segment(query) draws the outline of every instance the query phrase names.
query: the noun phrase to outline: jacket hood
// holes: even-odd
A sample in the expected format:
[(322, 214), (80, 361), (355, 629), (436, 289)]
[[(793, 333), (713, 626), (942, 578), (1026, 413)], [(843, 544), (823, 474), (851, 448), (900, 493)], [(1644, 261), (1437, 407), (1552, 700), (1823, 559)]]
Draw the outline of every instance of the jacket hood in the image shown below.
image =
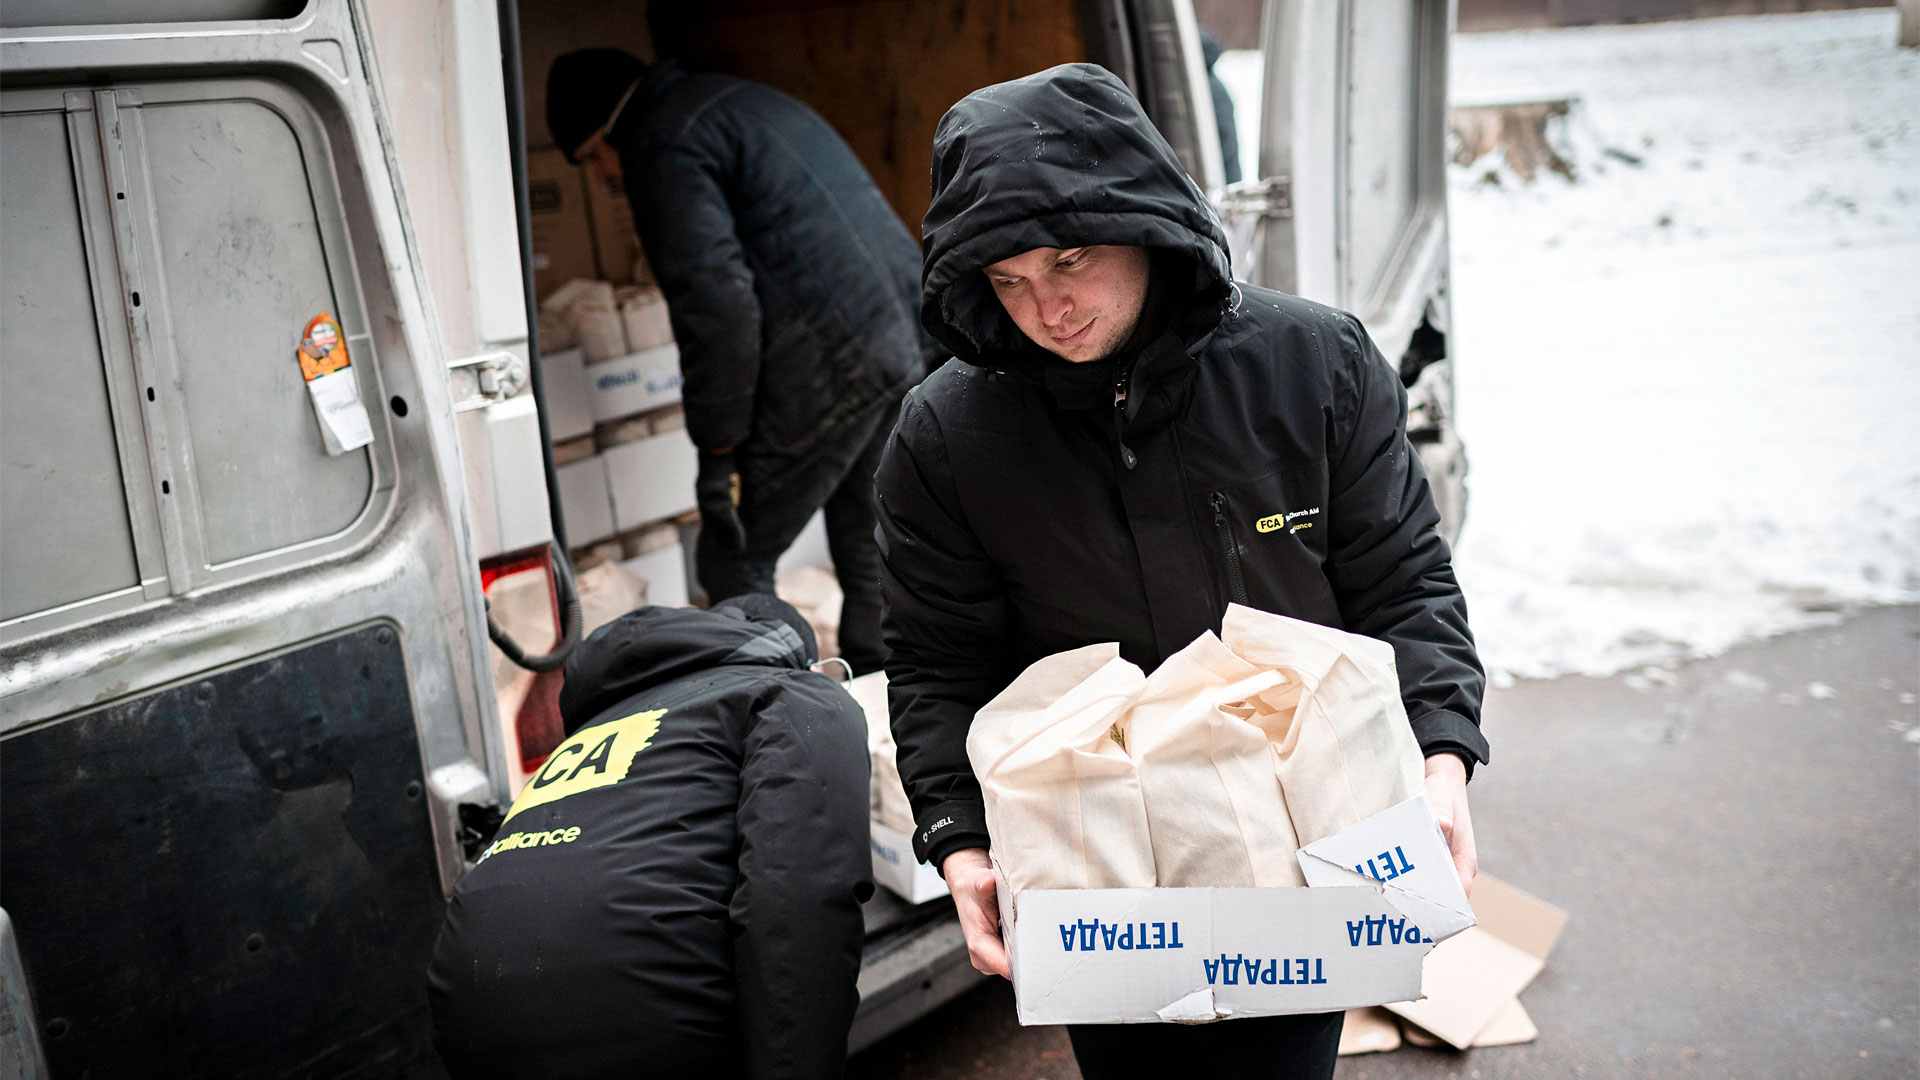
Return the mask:
[(810, 646), (794, 628), (775, 615), (753, 616), (735, 606), (722, 605), (708, 611), (654, 606), (640, 607), (597, 629), (566, 660), (559, 702), (564, 728), (569, 734), (618, 701), (678, 678), (731, 665), (806, 670), (811, 661)]
[(1175, 273), (1160, 285), (1172, 291), (1175, 328), (1189, 343), (1205, 335), (1219, 319), (1231, 292), (1225, 233), (1211, 206), (1125, 84), (1099, 66), (1076, 62), (968, 94), (944, 115), (934, 137), (931, 202), (923, 223), (922, 323), (959, 358), (983, 366), (1004, 366), (1017, 355), (1035, 353), (979, 273), (985, 266), (1035, 248), (1104, 245), (1144, 246), (1174, 254)]

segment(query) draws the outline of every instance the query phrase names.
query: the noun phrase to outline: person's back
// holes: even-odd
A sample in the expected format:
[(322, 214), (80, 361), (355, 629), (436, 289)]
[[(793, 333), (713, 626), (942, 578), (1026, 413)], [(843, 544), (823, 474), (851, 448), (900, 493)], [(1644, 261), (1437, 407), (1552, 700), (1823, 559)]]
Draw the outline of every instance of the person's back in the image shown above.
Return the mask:
[(772, 590), (774, 565), (815, 512), (824, 510), (832, 561), (843, 589), (840, 652), (859, 673), (877, 669), (883, 660), (871, 479), (902, 394), (922, 376), (938, 348), (917, 323), (919, 256), (917, 246), (843, 139), (813, 110), (779, 90), (724, 74), (689, 74), (669, 62), (648, 65), (614, 49), (566, 53), (549, 71), (548, 119), (557, 147), (599, 174), (622, 178), (649, 263), (667, 301), (680, 356), (687, 433), (702, 455), (695, 491), (703, 526), (695, 551), (696, 576), (711, 599)]
[[(725, 263), (686, 248), (690, 237), (708, 238), (710, 233), (688, 229), (687, 217), (710, 211), (696, 203), (687, 179), (697, 173), (723, 177), (732, 234), (737, 237), (761, 315), (763, 363), (755, 397), (754, 432), (742, 441), (796, 457), (838, 425), (898, 404), (898, 395), (924, 372), (923, 343), (917, 324), (919, 251), (847, 145), (818, 114), (787, 94), (761, 84), (718, 73), (685, 73), (663, 63), (648, 72), (652, 100), (630, 132), (618, 124), (609, 139), (621, 150), (641, 239), (673, 298), (672, 277), (685, 277), (689, 287), (728, 290), (739, 283), (722, 280)], [(726, 325), (695, 325), (714, 304), (696, 306), (683, 318), (684, 303), (673, 312), (680, 337), (714, 341), (740, 332), (737, 311), (718, 313)]]
[(812, 646), (804, 621), (778, 600), (756, 594), (708, 612), (644, 607), (595, 632), (569, 660), (561, 704), (570, 735), (528, 782), (491, 847), (456, 890), (429, 972), (436, 1044), (454, 1077), (672, 1076), (838, 1076), (854, 1009), (863, 926), (859, 904), (871, 891), (866, 836), (865, 728), (861, 711), (836, 684), (805, 669)]

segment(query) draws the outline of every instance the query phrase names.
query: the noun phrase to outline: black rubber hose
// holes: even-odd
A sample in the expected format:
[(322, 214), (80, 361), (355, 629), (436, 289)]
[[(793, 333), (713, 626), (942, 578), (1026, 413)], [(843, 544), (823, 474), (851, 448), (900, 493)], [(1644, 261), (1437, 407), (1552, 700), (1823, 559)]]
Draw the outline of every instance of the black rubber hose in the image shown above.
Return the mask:
[(517, 0), (497, 0), (511, 172), (513, 180), (525, 316), (531, 393), (535, 403), (553, 541), (551, 554), (555, 569), (555, 583), (562, 614), (562, 639), (553, 652), (529, 658), (487, 612), (489, 637), (514, 664), (541, 673), (559, 668), (579, 642), (582, 629), (581, 607), (571, 564), (545, 394), (534, 275), (526, 149), (525, 107)]
[(582, 609), (569, 562), (561, 552), (554, 551), (556, 591), (562, 603), (562, 630), (561, 641), (552, 652), (542, 656), (529, 657), (495, 620), (489, 606), (487, 613), (488, 633), (493, 642), (510, 661), (527, 670), (543, 673), (560, 668), (580, 641), (583, 625)]

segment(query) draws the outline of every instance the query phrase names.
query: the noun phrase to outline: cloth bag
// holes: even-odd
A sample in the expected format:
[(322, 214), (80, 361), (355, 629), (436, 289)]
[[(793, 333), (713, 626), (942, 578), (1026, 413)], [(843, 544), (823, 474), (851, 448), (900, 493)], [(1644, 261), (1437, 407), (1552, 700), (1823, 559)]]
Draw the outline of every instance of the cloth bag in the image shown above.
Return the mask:
[(845, 689), (863, 709), (867, 722), (870, 769), (870, 820), (907, 837), (914, 833), (914, 818), (897, 765), (897, 748), (891, 733), (887, 689), (887, 678), (884, 672), (874, 672), (853, 679), (845, 684)]
[(1287, 685), (1287, 673), (1247, 662), (1209, 631), (1167, 660), (1147, 680), (1129, 709), (1125, 726), (1127, 751), (1134, 760), (1146, 809), (1158, 884), (1181, 887), (1298, 887), (1306, 884), (1296, 858), (1297, 843), (1274, 764), (1272, 740), (1284, 736), (1289, 714), (1273, 707), (1259, 708), (1249, 702)]
[(1035, 662), (978, 713), (967, 736), (968, 757), (983, 789), (988, 829), (996, 858), (1011, 890), (1151, 887), (1156, 884), (1155, 864), (1146, 811), (1134, 763), (1123, 746), (1124, 730), (1115, 728), (1146, 681), (1139, 668), (1119, 657), (1117, 644), (1105, 643), (1058, 654)]
[(1238, 605), (1230, 605), (1223, 621), (1221, 641), (1238, 658), (1257, 668), (1282, 671), (1287, 681), (1246, 701), (1247, 721), (1268, 732), (1274, 766), (1298, 847), (1311, 844), (1424, 791), (1423, 759), (1405, 712), (1392, 647), (1386, 642)]

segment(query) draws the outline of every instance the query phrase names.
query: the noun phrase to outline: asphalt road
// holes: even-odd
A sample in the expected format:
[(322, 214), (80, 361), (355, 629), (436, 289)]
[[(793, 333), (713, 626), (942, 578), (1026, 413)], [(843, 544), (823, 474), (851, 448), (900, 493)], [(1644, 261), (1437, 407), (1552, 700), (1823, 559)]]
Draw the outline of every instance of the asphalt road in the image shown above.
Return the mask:
[[(1570, 911), (1571, 920), (1544, 972), (1521, 996), (1542, 1034), (1533, 1044), (1459, 1052), (1411, 1048), (1341, 1059), (1341, 1080), (1660, 1077), (1665, 1078), (1909, 1078), (1920, 1076), (1920, 744), (1920, 607), (1860, 612), (1835, 628), (1792, 635), (1673, 670), (1525, 683), (1489, 694), (1484, 721), (1496, 755), (1471, 786), (1483, 868)], [(1063, 1030), (1016, 1025), (1010, 987), (996, 979), (853, 1060), (853, 1079), (1069, 1080), (1078, 1076)]]

